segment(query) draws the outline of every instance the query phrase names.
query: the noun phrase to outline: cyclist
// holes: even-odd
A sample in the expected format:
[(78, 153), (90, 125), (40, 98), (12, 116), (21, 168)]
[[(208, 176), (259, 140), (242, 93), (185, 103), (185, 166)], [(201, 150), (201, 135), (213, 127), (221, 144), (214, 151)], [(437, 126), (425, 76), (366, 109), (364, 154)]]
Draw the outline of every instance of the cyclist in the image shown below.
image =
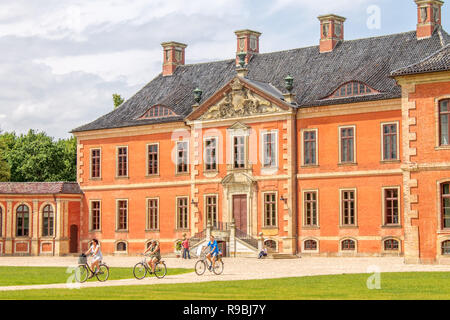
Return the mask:
[(151, 267), (153, 274), (155, 271), (156, 265), (161, 259), (159, 242), (156, 240), (152, 240), (151, 245), (145, 250), (144, 254), (148, 254), (146, 253), (150, 252), (150, 259), (148, 262), (149, 267)]
[(85, 255), (91, 254), (93, 257), (90, 267), (90, 269), (95, 273), (93, 273), (88, 277), (91, 278), (97, 274), (99, 269), (99, 265), (103, 258), (99, 242), (96, 238), (92, 239), (92, 240), (90, 248), (86, 251)]
[(210, 236), (210, 241), (207, 245), (205, 249), (208, 248), (210, 248), (210, 252), (206, 255), (207, 259), (209, 260), (211, 264), (210, 266), (208, 266), (208, 269), (211, 270), (211, 265), (212, 265), (213, 268), (215, 268), (215, 263), (217, 259), (217, 257), (219, 253), (218, 244), (213, 235)]

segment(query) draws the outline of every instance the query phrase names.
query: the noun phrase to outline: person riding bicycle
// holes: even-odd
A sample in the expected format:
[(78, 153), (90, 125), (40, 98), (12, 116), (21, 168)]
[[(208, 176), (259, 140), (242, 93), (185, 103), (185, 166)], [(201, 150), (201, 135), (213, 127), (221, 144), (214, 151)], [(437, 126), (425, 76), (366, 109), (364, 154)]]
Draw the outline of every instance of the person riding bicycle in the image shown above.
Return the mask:
[(85, 252), (85, 255), (91, 254), (93, 258), (90, 267), (90, 269), (94, 272), (88, 277), (91, 278), (98, 273), (99, 269), (99, 265), (101, 262), (103, 258), (99, 242), (96, 238), (92, 239), (92, 240), (90, 248)]
[[(210, 262), (212, 266), (212, 268), (215, 268), (215, 263), (217, 259), (219, 252), (218, 244), (213, 235), (210, 236), (210, 241), (207, 245), (205, 249), (208, 248), (210, 248), (210, 252), (206, 255), (206, 257)], [(211, 266), (209, 266), (208, 269), (211, 270)]]
[(152, 240), (151, 245), (145, 250), (144, 254), (148, 254), (146, 253), (150, 252), (150, 258), (148, 262), (149, 267), (151, 267), (153, 274), (155, 271), (156, 265), (161, 259), (160, 250), (160, 246), (158, 241), (156, 240)]

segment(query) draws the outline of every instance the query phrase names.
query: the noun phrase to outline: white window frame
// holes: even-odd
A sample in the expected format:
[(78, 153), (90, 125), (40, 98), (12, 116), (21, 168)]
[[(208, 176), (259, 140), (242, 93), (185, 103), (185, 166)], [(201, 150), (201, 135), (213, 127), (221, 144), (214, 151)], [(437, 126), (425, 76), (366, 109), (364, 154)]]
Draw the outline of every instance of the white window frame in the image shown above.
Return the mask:
[[(204, 162), (203, 170), (206, 172), (217, 172), (219, 169), (219, 160), (218, 162), (219, 156), (219, 138), (216, 136), (207, 136), (203, 138), (203, 160), (204, 158), (203, 164)], [(206, 142), (209, 140), (214, 140), (215, 142), (215, 160), (216, 168), (214, 169), (208, 169), (206, 168), (207, 164)]]
[[(397, 185), (398, 186), (386, 186), (381, 188), (382, 209), (382, 226), (385, 227), (400, 227), (401, 225), (401, 197), (401, 187)], [(387, 190), (388, 189), (397, 189), (398, 195), (398, 223), (396, 224), (388, 224), (386, 223), (385, 210), (385, 205), (386, 207), (385, 200), (385, 190)]]
[[(124, 179), (129, 178), (129, 149), (127, 145), (124, 145), (120, 146), (116, 146), (116, 175), (115, 173), (116, 179)], [(119, 171), (119, 148), (125, 148), (127, 149), (127, 153), (126, 162), (127, 160), (126, 166), (127, 174), (122, 176), (120, 176), (118, 175)]]
[[(381, 144), (380, 148), (381, 152), (381, 162), (396, 162), (400, 160), (400, 146), (399, 139), (400, 141), (399, 126), (399, 121), (394, 121), (392, 122), (382, 122), (380, 125), (380, 135), (381, 133), (380, 140)], [(396, 126), (396, 132), (397, 136), (396, 141), (396, 149), (397, 153), (396, 155), (396, 159), (385, 159), (384, 140), (384, 131), (383, 129), (385, 125), (391, 125), (393, 124), (397, 125)]]
[[(181, 141), (176, 141), (176, 161), (175, 166), (177, 176), (178, 175), (189, 174), (190, 172), (190, 147), (189, 140), (179, 140)], [(187, 164), (186, 162), (187, 167), (187, 171), (180, 172), (178, 171), (179, 155), (179, 143), (186, 143), (187, 145), (186, 149), (187, 155)]]
[[(129, 216), (130, 212), (129, 201), (128, 199), (116, 199), (116, 226), (115, 231), (118, 232), (128, 232), (129, 228)], [(127, 209), (126, 226), (128, 228), (124, 229), (119, 229), (119, 201), (126, 201), (127, 205)]]
[[(302, 228), (309, 229), (307, 228), (312, 228), (317, 229), (315, 228), (320, 228), (320, 216), (319, 189), (305, 189), (303, 190), (302, 191)], [(316, 195), (316, 199), (317, 207), (316, 206), (317, 224), (315, 225), (306, 225), (306, 214), (305, 199), (305, 195), (306, 193), (310, 193), (315, 191)]]
[[(274, 169), (278, 168), (278, 158), (279, 154), (278, 147), (279, 146), (278, 139), (278, 130), (262, 130), (261, 133), (260, 137), (261, 141), (260, 145), (261, 147), (261, 160), (262, 160), (261, 164), (261, 168), (264, 169)], [(274, 141), (275, 157), (274, 162), (272, 165), (265, 167), (266, 160), (265, 156), (266, 156), (264, 140), (264, 137), (269, 134), (274, 135)], [(233, 150), (234, 152), (234, 147)]]
[[(340, 217), (339, 221), (340, 225), (339, 224), (340, 228), (358, 228), (358, 197), (357, 188), (340, 188), (339, 191), (339, 207)], [(355, 220), (354, 224), (351, 225), (343, 224), (343, 199), (342, 195), (344, 191), (353, 191), (354, 193), (354, 201), (355, 205), (354, 210)]]
[[(343, 126), (339, 126), (338, 129), (339, 151), (338, 149), (339, 163), (341, 165), (352, 165), (357, 163), (357, 156), (356, 158), (357, 152), (357, 136), (356, 125), (347, 125)], [(342, 140), (341, 133), (342, 129), (346, 129), (349, 128), (353, 128), (353, 161), (351, 162), (342, 162), (342, 146), (341, 142)]]
[[(154, 232), (160, 230), (160, 198), (158, 197), (147, 197), (146, 200), (146, 231)], [(155, 229), (150, 228), (149, 223), (149, 200), (156, 200), (157, 202), (157, 225)]]
[[(318, 150), (319, 148), (318, 130), (317, 128), (313, 128), (311, 129), (302, 129), (301, 132), (301, 163), (303, 167), (312, 167), (319, 166)], [(316, 140), (315, 156), (315, 160), (316, 160), (314, 164), (306, 164), (305, 161), (305, 154), (304, 143), (305, 145), (304, 137), (304, 133), (307, 132), (311, 132), (313, 131), (315, 132)]]
[[(150, 143), (146, 144), (146, 176), (148, 177), (152, 177), (159, 176), (160, 174), (160, 146), (159, 142), (154, 142), (156, 143)], [(150, 174), (149, 172), (149, 168), (148, 164), (149, 160), (149, 147), (155, 145), (157, 146), (157, 155), (158, 159), (157, 164), (157, 173), (154, 173)]]
[[(90, 148), (89, 155), (90, 166), (89, 169), (89, 174), (90, 180), (101, 180), (102, 178), (102, 148), (100, 147), (92, 147), (94, 148)], [(99, 164), (99, 177), (93, 177), (92, 174), (92, 153), (94, 150), (98, 150), (100, 151)]]

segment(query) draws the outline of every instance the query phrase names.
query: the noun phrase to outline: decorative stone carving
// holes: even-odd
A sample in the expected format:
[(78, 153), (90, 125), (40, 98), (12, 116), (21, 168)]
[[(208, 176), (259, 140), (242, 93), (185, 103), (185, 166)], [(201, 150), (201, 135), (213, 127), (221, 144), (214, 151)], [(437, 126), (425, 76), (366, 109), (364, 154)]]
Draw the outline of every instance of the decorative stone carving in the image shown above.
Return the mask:
[(255, 94), (248, 89), (247, 90), (237, 77), (230, 85), (232, 90), (224, 94), (224, 98), (215, 105), (209, 108), (199, 119), (200, 120), (226, 119), (231, 118), (235, 118), (261, 114), (273, 113), (282, 111), (282, 109), (270, 102)]

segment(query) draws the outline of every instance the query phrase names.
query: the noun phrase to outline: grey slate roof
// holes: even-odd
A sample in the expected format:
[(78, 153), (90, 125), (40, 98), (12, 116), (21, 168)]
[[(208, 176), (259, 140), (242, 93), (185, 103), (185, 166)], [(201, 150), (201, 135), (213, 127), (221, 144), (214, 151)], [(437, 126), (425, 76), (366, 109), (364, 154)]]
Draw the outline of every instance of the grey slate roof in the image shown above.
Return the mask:
[(0, 182), (0, 194), (60, 194), (81, 194), (82, 192), (77, 182)]
[[(294, 92), (299, 107), (305, 107), (395, 98), (401, 97), (401, 91), (395, 80), (390, 77), (391, 72), (411, 65), (428, 57), (450, 43), (450, 36), (440, 27), (429, 39), (417, 40), (415, 31), (378, 37), (340, 42), (332, 52), (321, 54), (317, 46), (254, 55), (247, 66), (249, 70), (247, 78), (277, 97), (284, 91), (284, 78), (290, 74), (294, 79)], [(197, 87), (203, 91), (202, 103), (236, 76), (235, 58), (228, 60), (179, 66), (172, 76), (164, 77), (160, 74), (118, 108), (90, 123), (77, 128), (71, 132), (76, 132), (178, 121), (182, 121), (192, 110), (193, 100), (193, 90)], [(324, 99), (342, 84), (351, 81), (361, 81), (381, 93), (357, 97)], [(169, 106), (179, 116), (166, 118), (138, 120), (149, 108), (158, 104)]]
[(424, 59), (419, 62), (398, 70), (393, 71), (391, 75), (393, 76), (406, 75), (425, 73), (431, 72), (444, 71), (450, 70), (450, 44), (447, 44), (445, 47), (428, 57)]

